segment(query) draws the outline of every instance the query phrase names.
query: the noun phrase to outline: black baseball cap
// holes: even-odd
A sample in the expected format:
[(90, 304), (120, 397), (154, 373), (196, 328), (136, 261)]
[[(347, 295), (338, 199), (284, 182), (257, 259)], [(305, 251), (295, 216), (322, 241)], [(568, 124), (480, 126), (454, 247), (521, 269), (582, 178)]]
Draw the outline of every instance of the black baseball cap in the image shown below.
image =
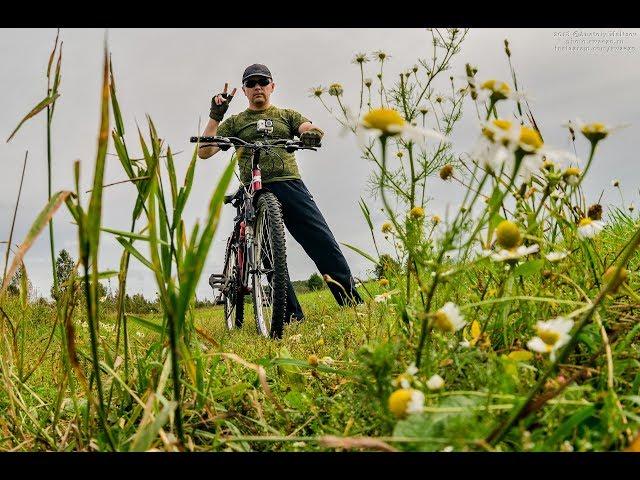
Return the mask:
[(245, 80), (250, 77), (257, 76), (268, 77), (266, 78), (273, 79), (270, 71), (265, 65), (261, 64), (254, 64), (247, 67), (244, 72), (242, 78), (243, 84)]

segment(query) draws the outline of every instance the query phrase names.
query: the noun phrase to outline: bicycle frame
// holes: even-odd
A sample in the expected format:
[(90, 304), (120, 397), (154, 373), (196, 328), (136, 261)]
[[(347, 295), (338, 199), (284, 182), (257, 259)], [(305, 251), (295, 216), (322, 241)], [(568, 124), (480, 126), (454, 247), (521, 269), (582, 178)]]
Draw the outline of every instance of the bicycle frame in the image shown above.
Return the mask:
[[(236, 137), (191, 137), (191, 142), (211, 143), (222, 150), (226, 150), (232, 146), (241, 146), (252, 150), (252, 177), (248, 186), (243, 185), (234, 195), (225, 197), (225, 203), (230, 203), (237, 208), (237, 214), (234, 220), (233, 232), (230, 238), (231, 248), (236, 256), (236, 264), (239, 270), (238, 275), (241, 281), (241, 296), (251, 293), (251, 275), (256, 273), (260, 269), (256, 262), (261, 260), (255, 258), (254, 231), (256, 216), (255, 202), (259, 193), (263, 189), (261, 171), (259, 163), (261, 150), (272, 148), (283, 148), (289, 152), (302, 149), (314, 150), (321, 145), (310, 146), (298, 141), (283, 139), (268, 143), (268, 133), (264, 132), (262, 141), (250, 143)], [(223, 287), (228, 287), (228, 281), (223, 274), (214, 276), (224, 281)], [(210, 281), (210, 285), (215, 288), (219, 281)]]

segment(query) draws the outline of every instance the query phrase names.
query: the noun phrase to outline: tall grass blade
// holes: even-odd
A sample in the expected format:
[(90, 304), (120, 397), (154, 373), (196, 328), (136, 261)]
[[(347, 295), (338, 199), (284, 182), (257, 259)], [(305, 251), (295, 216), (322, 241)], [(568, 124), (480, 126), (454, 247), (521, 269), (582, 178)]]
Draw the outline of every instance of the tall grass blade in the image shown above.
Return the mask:
[(378, 260), (377, 260), (372, 256), (359, 248), (349, 244), (342, 242), (341, 243), (341, 244), (354, 251), (375, 264), (378, 264)]
[(5, 276), (0, 291), (0, 299), (8, 287), (10, 281), (17, 269), (21, 264), (24, 256), (33, 244), (39, 235), (62, 204), (73, 193), (69, 191), (60, 191), (55, 194), (48, 203), (35, 220), (22, 243), (16, 252), (10, 267)]
[[(94, 376), (98, 393), (99, 409), (98, 407), (100, 421), (108, 442), (112, 450), (115, 450), (115, 444), (111, 436), (107, 422), (101, 376), (97, 337), (98, 333), (99, 304), (98, 299), (98, 255), (102, 206), (102, 196), (106, 154), (109, 135), (109, 79), (108, 56), (105, 44), (103, 67), (103, 81), (101, 97), (101, 120), (98, 141), (98, 148), (94, 172), (93, 189), (90, 200), (87, 215), (86, 229), (80, 231), (81, 255), (86, 277), (84, 282), (87, 301), (88, 320)], [(89, 271), (91, 280), (89, 282)]]
[(53, 103), (61, 95), (57, 93), (50, 96), (48, 96), (36, 105), (31, 111), (26, 114), (18, 124), (14, 130), (6, 140), (7, 144), (12, 139), (21, 127), (25, 122), (39, 113)]

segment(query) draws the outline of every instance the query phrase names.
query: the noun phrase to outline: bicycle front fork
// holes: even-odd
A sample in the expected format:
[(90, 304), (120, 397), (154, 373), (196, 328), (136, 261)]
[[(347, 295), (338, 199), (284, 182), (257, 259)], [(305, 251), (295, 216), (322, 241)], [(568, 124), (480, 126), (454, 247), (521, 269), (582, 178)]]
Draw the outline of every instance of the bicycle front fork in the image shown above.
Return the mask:
[(255, 253), (253, 244), (254, 240), (253, 226), (242, 221), (240, 225), (240, 231), (238, 255), (238, 264), (241, 272), (242, 284), (244, 293), (248, 294), (251, 293), (250, 275), (255, 263)]

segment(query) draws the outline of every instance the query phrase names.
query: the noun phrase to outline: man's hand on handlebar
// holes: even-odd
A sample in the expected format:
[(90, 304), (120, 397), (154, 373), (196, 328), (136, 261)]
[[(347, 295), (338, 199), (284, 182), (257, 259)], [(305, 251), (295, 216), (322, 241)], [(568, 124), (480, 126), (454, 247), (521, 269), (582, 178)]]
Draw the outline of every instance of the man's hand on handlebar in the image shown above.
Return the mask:
[(300, 140), (305, 147), (318, 147), (321, 145), (321, 141), (324, 134), (324, 132), (318, 128), (315, 127), (310, 129), (303, 132), (300, 136)]
[(227, 93), (228, 87), (228, 83), (225, 83), (224, 87), (223, 92), (214, 96), (211, 101), (210, 118), (219, 122), (221, 122), (229, 106), (229, 104), (233, 98), (238, 88), (234, 88), (230, 94)]

